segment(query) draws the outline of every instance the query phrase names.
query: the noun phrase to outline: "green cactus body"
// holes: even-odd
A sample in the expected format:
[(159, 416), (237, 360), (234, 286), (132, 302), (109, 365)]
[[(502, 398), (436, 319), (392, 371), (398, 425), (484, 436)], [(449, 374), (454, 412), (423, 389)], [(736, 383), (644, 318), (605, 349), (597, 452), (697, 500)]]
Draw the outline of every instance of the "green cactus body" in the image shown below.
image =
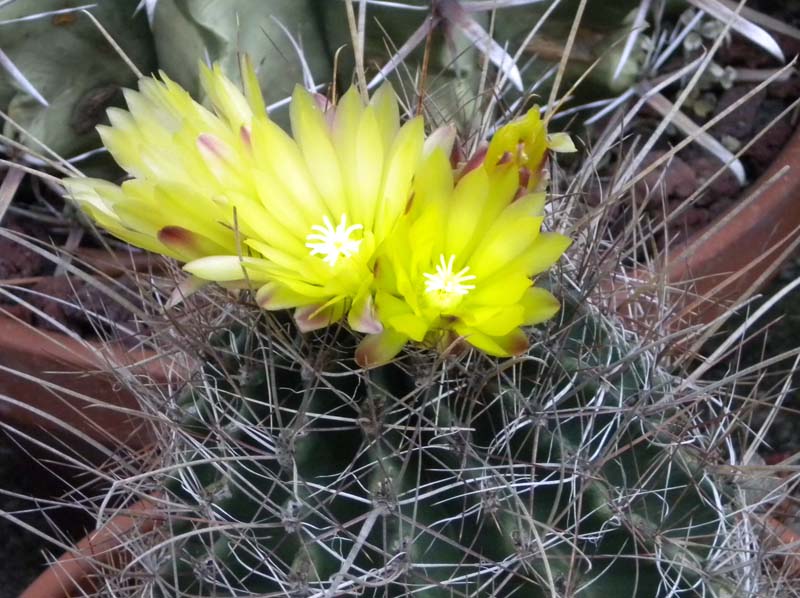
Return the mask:
[(163, 596), (515, 596), (606, 596), (697, 595), (723, 587), (707, 566), (721, 527), (728, 519), (706, 472), (690, 465), (692, 449), (664, 441), (663, 423), (680, 415), (658, 411), (658, 401), (672, 389), (670, 378), (647, 364), (646, 354), (635, 355), (585, 308), (566, 310), (563, 320), (571, 322), (513, 365), (484, 361), (436, 365), (429, 355), (416, 355), (377, 370), (358, 372), (332, 348), (301, 365), (301, 348), (279, 348), (262, 329), (223, 334), (214, 341), (222, 358), (207, 364), (202, 376), (180, 396), (175, 407), (184, 433), (165, 484), (171, 504), (170, 529), (156, 584)]
[[(198, 61), (206, 60), (220, 64), (226, 74), (235, 81), (239, 80), (239, 55), (247, 52), (256, 67), (266, 101), (270, 104), (290, 96), (295, 84), (304, 81), (303, 60), (317, 84), (330, 80), (331, 60), (320, 36), (315, 14), (314, 0), (239, 0), (224, 2), (213, 0), (160, 0), (156, 6), (152, 28), (160, 67), (170, 76), (196, 97), (200, 97), (201, 89), (197, 66)], [(273, 115), (281, 125), (288, 125), (288, 114), (285, 110)], [(290, 36), (297, 45), (294, 49)]]
[[(134, 87), (137, 77), (118, 55), (89, 17), (79, 11), (65, 12), (88, 4), (77, 0), (27, 0), (23, 2), (4, 3), (0, 9), (0, 49), (48, 104), (44, 104), (30, 95), (4, 70), (0, 70), (0, 108), (32, 136), (22, 135), (9, 121), (4, 124), (2, 133), (41, 153), (41, 143), (61, 156), (67, 157), (96, 148), (101, 144), (94, 127), (105, 120), (105, 109), (112, 104), (122, 104), (121, 87)], [(100, 0), (94, 3), (90, 11), (137, 67), (145, 74), (155, 70), (155, 54), (144, 14), (134, 15), (138, 0)], [(15, 21), (51, 11), (63, 12), (29, 20)]]
[[(536, 85), (538, 94), (546, 94), (551, 82), (543, 78), (550, 69), (561, 60), (565, 44), (577, 13), (579, 1), (562, 1), (539, 28), (538, 23), (550, 9), (550, 2), (498, 8), (493, 14), (488, 10), (463, 12), (458, 7), (469, 8), (469, 0), (458, 3), (447, 0), (450, 10), (444, 10), (445, 1), (438, 3), (438, 13), (458, 22), (460, 16), (470, 18), (512, 56), (521, 53), (522, 82), (526, 91)], [(624, 39), (630, 31), (630, 25), (625, 22), (640, 2), (630, 0), (611, 4), (605, 2), (588, 2), (566, 71), (565, 85), (571, 85), (586, 75), (579, 92), (582, 97), (602, 96), (628, 89), (640, 74), (639, 52), (629, 58), (620, 73), (615, 76)], [(463, 125), (470, 125), (480, 104), (476, 103), (485, 57), (464, 35), (461, 26), (446, 19), (440, 21), (430, 36), (431, 42), (427, 76), (424, 85), (432, 118), (444, 121), (455, 119)], [(403, 3), (430, 10), (416, 10), (379, 5), (369, 6), (366, 32), (365, 63), (374, 70), (385, 65), (396, 52), (423, 24), (426, 17), (437, 14), (437, 3), (425, 0)], [(324, 16), (322, 20), (330, 51), (352, 42), (342, 8), (343, 2), (322, 2), (318, 8)], [(418, 67), (423, 64), (426, 41), (421, 41), (391, 78), (408, 86), (422, 87)], [(346, 53), (341, 73), (352, 73), (352, 62)], [(527, 39), (534, 26), (538, 28), (537, 36)]]

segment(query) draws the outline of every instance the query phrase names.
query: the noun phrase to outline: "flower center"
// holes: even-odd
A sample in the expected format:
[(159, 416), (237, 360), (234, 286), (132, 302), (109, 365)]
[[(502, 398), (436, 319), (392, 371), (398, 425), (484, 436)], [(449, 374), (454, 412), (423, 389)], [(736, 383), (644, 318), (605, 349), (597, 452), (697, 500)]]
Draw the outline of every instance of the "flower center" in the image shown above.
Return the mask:
[(465, 267), (457, 272), (452, 271), (456, 255), (451, 255), (446, 263), (444, 254), (440, 254), (439, 264), (435, 268), (435, 273), (424, 273), (425, 280), (425, 291), (439, 308), (444, 309), (455, 307), (470, 290), (474, 289), (476, 285), (464, 284), (475, 279), (475, 275), (468, 275), (469, 267)]
[(347, 226), (347, 215), (342, 214), (340, 222), (335, 228), (327, 216), (323, 218), (324, 225), (315, 225), (310, 228), (315, 232), (307, 234), (305, 246), (311, 250), (310, 255), (322, 255), (324, 260), (331, 268), (335, 266), (340, 257), (348, 258), (357, 253), (362, 240), (349, 238), (357, 230), (363, 229), (363, 225), (359, 224)]

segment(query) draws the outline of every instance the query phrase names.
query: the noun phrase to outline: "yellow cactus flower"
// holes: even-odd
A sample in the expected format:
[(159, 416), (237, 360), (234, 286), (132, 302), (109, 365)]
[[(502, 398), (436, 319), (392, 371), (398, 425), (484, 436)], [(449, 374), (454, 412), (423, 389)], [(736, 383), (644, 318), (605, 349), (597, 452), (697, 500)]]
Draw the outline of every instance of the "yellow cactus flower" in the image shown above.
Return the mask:
[(294, 91), (290, 111), (293, 138), (264, 116), (253, 117), (247, 126), (250, 156), (241, 161), (253, 187), (249, 194), (228, 194), (237, 209), (238, 220), (249, 232), (242, 244), (252, 252), (254, 257), (220, 256), (202, 258), (185, 265), (185, 269), (199, 278), (230, 282), (245, 277), (261, 286), (255, 299), (265, 309), (295, 308), (295, 318), (302, 331), (313, 330), (339, 320), (347, 313), (350, 327), (360, 332), (376, 332), (382, 328), (374, 316), (371, 293), (375, 252), (403, 212), (410, 197), (412, 181), (424, 147), (424, 126), (419, 116), (400, 126), (399, 110), (394, 91), (387, 85), (378, 90), (366, 106), (354, 88), (345, 93), (336, 106), (329, 106), (299, 87)]
[(540, 116), (539, 107), (533, 107), (522, 117), (498, 129), (489, 144), (482, 164), (491, 175), (501, 165), (514, 164), (520, 172), (521, 187), (529, 191), (541, 190), (546, 182), (545, 175), (545, 158), (548, 150), (566, 153), (576, 152), (576, 148), (568, 135), (563, 133), (548, 135)]
[(117, 161), (133, 178), (119, 186), (91, 179), (69, 179), (66, 188), (96, 221), (115, 235), (134, 244), (187, 262), (183, 269), (200, 279), (235, 285), (256, 285), (258, 304), (267, 309), (296, 308), (295, 316), (302, 331), (325, 326), (347, 315), (351, 328), (366, 333), (382, 329), (374, 317), (371, 289), (375, 251), (391, 231), (409, 201), (412, 181), (423, 152), (424, 128), (420, 116), (401, 125), (397, 98), (389, 85), (383, 86), (366, 105), (354, 88), (344, 94), (336, 106), (298, 87), (290, 106), (292, 137), (268, 118), (255, 74), (248, 61), (242, 62), (243, 87), (241, 91), (216, 68), (203, 68), (202, 84), (214, 110), (205, 109), (164, 75), (161, 82), (145, 78), (138, 92), (126, 92), (129, 111), (111, 110), (111, 127), (101, 129), (102, 140)]
[(210, 158), (219, 139), (230, 146), (236, 147), (239, 135), (220, 118), (191, 99), (188, 93), (162, 74), (162, 81), (146, 77), (139, 82), (139, 91), (124, 90), (128, 111), (112, 108), (107, 111), (111, 126), (99, 126), (98, 130), (106, 147), (117, 162), (132, 177), (119, 185), (92, 178), (68, 178), (63, 181), (69, 194), (100, 226), (129, 243), (186, 262), (208, 255), (237, 253), (232, 210), (226, 194), (232, 189), (241, 189), (235, 172), (218, 169)]
[[(559, 310), (559, 302), (549, 291), (533, 286), (533, 278), (553, 265), (572, 242), (562, 234), (542, 232), (545, 192), (525, 192), (519, 167), (535, 165), (543, 160), (546, 147), (543, 124), (530, 128), (521, 134), (517, 122), (499, 131), (482, 165), (467, 171), (456, 183), (448, 156), (438, 148), (428, 155), (416, 175), (412, 205), (386, 243), (376, 265), (376, 309), (384, 328), (380, 333), (366, 336), (355, 354), (360, 365), (370, 367), (391, 360), (409, 340), (445, 349), (459, 337), (487, 354), (503, 357), (520, 354), (528, 348), (528, 339), (522, 328), (551, 318)], [(515, 155), (514, 159), (501, 159), (504, 154), (521, 146), (534, 148)]]

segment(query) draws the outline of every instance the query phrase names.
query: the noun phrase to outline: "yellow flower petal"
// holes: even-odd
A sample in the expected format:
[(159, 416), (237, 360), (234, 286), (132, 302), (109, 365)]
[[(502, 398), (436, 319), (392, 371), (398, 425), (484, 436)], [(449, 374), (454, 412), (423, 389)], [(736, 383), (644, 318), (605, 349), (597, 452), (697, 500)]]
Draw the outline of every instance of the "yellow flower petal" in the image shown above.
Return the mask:
[(391, 85), (387, 82), (380, 86), (371, 99), (370, 104), (373, 107), (381, 137), (383, 141), (383, 153), (388, 154), (391, 148), (392, 143), (398, 132), (400, 119), (399, 108), (396, 95)]
[(494, 169), (489, 176), (489, 194), (481, 218), (481, 222), (494, 222), (495, 220), (515, 198), (519, 187), (519, 173), (517, 168), (512, 164), (507, 164)]
[(543, 232), (539, 234), (526, 250), (513, 261), (508, 264), (510, 268), (522, 270), (530, 276), (534, 276), (552, 267), (561, 257), (573, 241), (565, 236), (558, 233)]
[(356, 362), (361, 368), (373, 368), (384, 364), (392, 360), (402, 349), (409, 339), (402, 334), (392, 330), (386, 329), (379, 334), (366, 336), (359, 344), (356, 350), (355, 356)]
[(339, 321), (344, 314), (344, 303), (340, 301), (332, 305), (320, 306), (309, 306), (299, 307), (295, 310), (294, 317), (298, 327), (301, 332), (308, 332), (324, 328)]
[(538, 236), (543, 218), (522, 217), (515, 220), (509, 219), (504, 219), (500, 227), (500, 220), (487, 232), (485, 238), (476, 249), (469, 262), (471, 268), (470, 273), (480, 278), (488, 277), (503, 267), (510, 264), (526, 250)]
[(547, 147), (553, 151), (561, 153), (573, 153), (578, 151), (571, 137), (566, 133), (561, 132), (550, 135), (547, 138)]
[(484, 169), (478, 168), (465, 175), (458, 183), (448, 203), (446, 224), (444, 253), (448, 256), (453, 255), (460, 256), (472, 239), (476, 236), (476, 232), (479, 226), (489, 188), (489, 177)]
[(219, 282), (237, 281), (247, 279), (264, 282), (268, 280), (269, 264), (264, 260), (256, 258), (232, 256), (210, 256), (194, 260), (184, 265), (183, 270), (201, 279)]
[(300, 293), (294, 291), (281, 284), (273, 282), (268, 282), (259, 288), (256, 294), (256, 301), (258, 305), (264, 309), (271, 310), (279, 310), (304, 306), (314, 303), (314, 299)]
[(329, 208), (329, 212), (336, 217), (347, 213), (343, 182), (338, 157), (332, 142), (329, 128), (321, 111), (310, 94), (300, 86), (296, 86), (292, 98), (290, 109), (291, 124), (294, 137), (301, 150), (310, 171), (314, 173), (313, 182)]
[(429, 328), (429, 322), (414, 312), (407, 302), (388, 293), (380, 292), (376, 296), (376, 307), (380, 320), (385, 326), (394, 330), (413, 340), (420, 342), (425, 338)]
[(457, 134), (457, 129), (453, 124), (439, 127), (432, 132), (425, 141), (423, 148), (423, 158), (427, 158), (435, 150), (441, 150), (445, 156), (450, 156), (454, 147)]
[(487, 305), (504, 306), (513, 304), (519, 301), (527, 289), (531, 287), (532, 283), (529, 276), (521, 272), (512, 270), (504, 267), (488, 280), (481, 281), (475, 290), (469, 294), (467, 300), (469, 305)]
[(311, 223), (321, 222), (324, 216), (338, 220), (339, 215), (334, 216), (330, 213), (313, 183), (313, 178), (298, 146), (279, 126), (269, 120), (255, 120), (252, 126), (251, 136), (255, 160), (264, 170), (259, 173), (262, 184), (270, 174), (271, 189), (265, 190), (263, 200), (268, 210), (271, 208), (281, 212), (296, 210), (302, 213), (306, 222)]
[(221, 67), (217, 64), (210, 68), (200, 62), (200, 78), (203, 89), (210, 99), (218, 114), (226, 119), (232, 128), (236, 131), (252, 120), (252, 113), (250, 106), (240, 90), (228, 79), (223, 75)]
[(375, 228), (376, 238), (380, 242), (388, 235), (405, 209), (411, 195), (411, 183), (420, 160), (424, 139), (424, 124), (421, 117), (416, 117), (403, 125), (398, 133), (386, 162), (385, 173), (381, 192), (378, 201), (378, 207), (379, 211), (376, 215)]
[[(180, 254), (183, 260), (189, 260), (212, 254), (224, 253), (227, 249), (211, 240), (199, 233), (179, 226), (167, 226), (158, 230), (157, 237), (160, 242), (167, 247)], [(127, 215), (126, 220), (131, 219)]]
[(532, 287), (526, 291), (521, 303), (524, 308), (524, 325), (535, 325), (550, 319), (560, 310), (560, 303), (557, 298), (548, 291), (538, 287)]
[(242, 75), (244, 94), (251, 111), (255, 117), (266, 117), (266, 108), (258, 79), (256, 73), (249, 55), (242, 53), (240, 56), (240, 71)]
[(516, 305), (475, 307), (464, 311), (461, 320), (463, 324), (477, 331), (490, 336), (504, 336), (524, 323), (524, 307)]
[(456, 326), (456, 331), (471, 345), (490, 355), (501, 357), (508, 357), (524, 353), (528, 348), (529, 344), (527, 336), (522, 330), (518, 329), (504, 336), (498, 337), (494, 337), (484, 334), (465, 326)]
[(363, 289), (357, 294), (349, 311), (348, 316), (348, 323), (353, 330), (367, 334), (375, 334), (379, 333), (383, 330), (383, 326), (377, 316), (371, 289), (370, 285), (364, 285)]

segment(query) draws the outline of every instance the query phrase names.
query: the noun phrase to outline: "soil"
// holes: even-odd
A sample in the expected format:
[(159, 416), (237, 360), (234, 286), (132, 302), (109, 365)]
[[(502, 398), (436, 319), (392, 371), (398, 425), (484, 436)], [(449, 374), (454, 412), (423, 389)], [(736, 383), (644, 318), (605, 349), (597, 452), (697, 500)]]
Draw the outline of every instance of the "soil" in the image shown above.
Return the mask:
[[(7, 314), (35, 326), (59, 332), (63, 326), (79, 334), (85, 339), (112, 338), (124, 344), (136, 344), (136, 339), (127, 339), (118, 332), (117, 324), (129, 329), (143, 329), (128, 309), (112, 301), (99, 289), (80, 278), (73, 276), (57, 275), (55, 265), (42, 255), (8, 239), (0, 237), (0, 286), (5, 292), (0, 293), (0, 314)], [(63, 238), (52, 238), (52, 231), (31, 219), (9, 214), (3, 221), (3, 227), (14, 232), (58, 245), (63, 244)], [(119, 280), (127, 288), (134, 288), (134, 281), (129, 277), (124, 277)], [(134, 293), (126, 297), (136, 302)], [(91, 314), (99, 314), (104, 322)], [(83, 244), (91, 247), (90, 240)], [(32, 309), (20, 302), (28, 303)]]
[[(732, 172), (723, 168), (723, 162), (693, 142), (676, 154), (667, 165), (659, 168), (637, 185), (633, 198), (649, 215), (654, 225), (663, 222), (664, 216), (675, 214), (668, 229), (673, 245), (705, 228), (729, 209), (740, 199), (748, 197), (748, 189), (741, 186)], [(764, 132), (740, 157), (749, 183), (753, 183), (769, 166), (789, 140), (797, 124), (797, 110), (791, 111), (765, 131), (770, 123), (800, 98), (800, 75), (795, 69), (787, 80), (778, 81), (755, 93), (709, 130), (711, 135), (735, 154)], [(682, 110), (698, 125), (704, 125), (747, 96), (757, 87), (757, 83), (728, 81), (722, 75), (717, 80), (708, 82), (695, 98), (690, 98)], [(780, 66), (769, 55), (738, 35), (733, 35), (723, 45), (715, 60), (719, 64), (741, 70), (774, 69)], [(645, 166), (654, 162), (685, 138), (682, 132), (668, 128), (667, 133), (644, 161)], [(643, 111), (631, 129), (632, 137), (646, 138), (660, 123), (662, 117), (654, 112)], [(795, 26), (800, 26), (800, 2), (787, 2), (781, 9), (781, 20)], [(800, 53), (800, 40), (775, 34), (788, 60)], [(774, 2), (751, 2), (747, 5), (771, 15), (777, 14)], [(706, 191), (688, 209), (683, 203), (708, 181), (712, 181)], [(686, 60), (680, 55), (664, 67), (664, 72), (676, 71)], [(668, 90), (667, 94), (674, 101), (676, 94)], [(656, 241), (663, 242), (665, 236), (659, 235)]]

